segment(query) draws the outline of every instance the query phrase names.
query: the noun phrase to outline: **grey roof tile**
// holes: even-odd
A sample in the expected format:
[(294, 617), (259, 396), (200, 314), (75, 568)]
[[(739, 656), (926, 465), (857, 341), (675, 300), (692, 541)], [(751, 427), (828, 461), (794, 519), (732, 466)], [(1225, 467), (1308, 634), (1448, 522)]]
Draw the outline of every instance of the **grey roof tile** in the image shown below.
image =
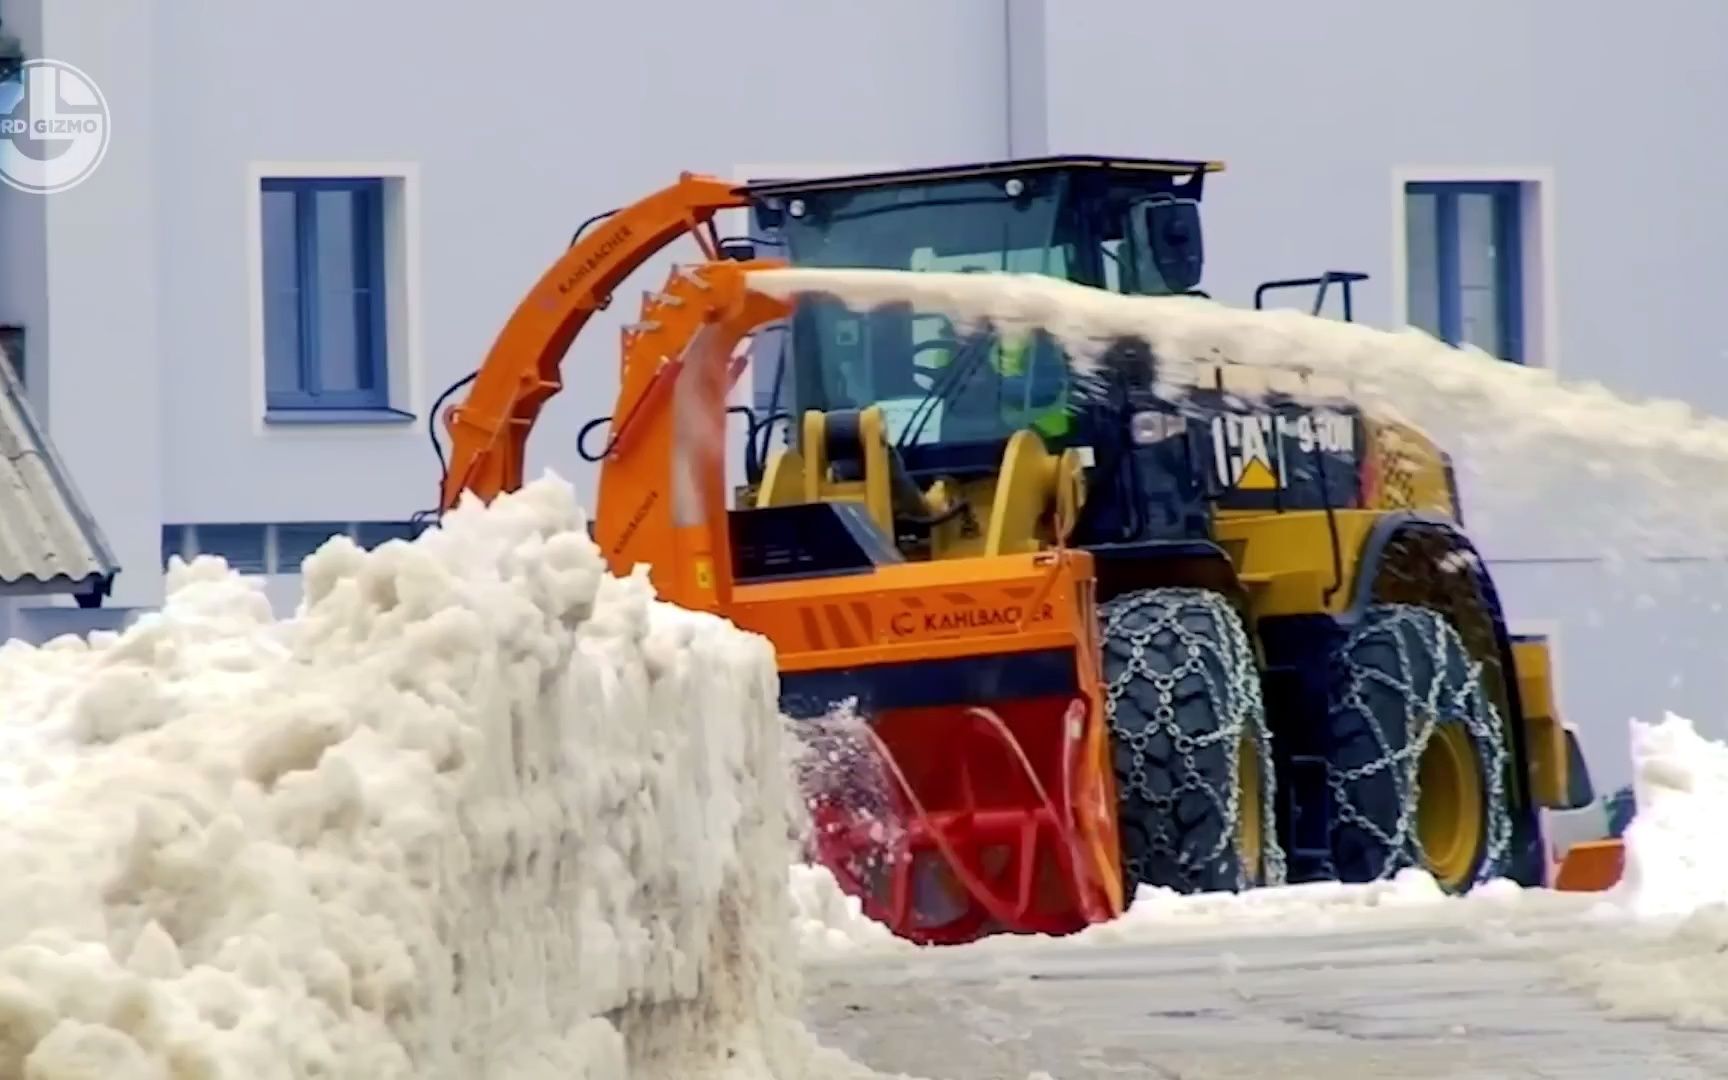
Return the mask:
[(119, 569), (104, 536), (73, 485), (68, 471), (29, 407), (23, 388), (7, 363), (0, 359), (0, 594), (35, 594), (84, 591), (108, 584)]

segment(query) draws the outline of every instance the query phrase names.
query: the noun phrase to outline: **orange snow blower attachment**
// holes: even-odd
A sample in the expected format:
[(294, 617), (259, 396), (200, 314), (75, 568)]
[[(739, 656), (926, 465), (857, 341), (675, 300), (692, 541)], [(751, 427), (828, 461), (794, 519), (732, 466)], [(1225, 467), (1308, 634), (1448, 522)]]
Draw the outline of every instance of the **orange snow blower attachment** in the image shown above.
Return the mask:
[[(869, 719), (860, 736), (880, 769), (886, 807), (860, 807), (853, 793), (818, 784), (811, 796), (815, 852), (872, 917), (914, 941), (956, 944), (993, 931), (1064, 933), (1115, 916), (1124, 904), (1108, 738), (1099, 684), (1091, 560), (1084, 552), (1060, 551), (986, 557), (954, 563), (886, 563), (831, 577), (739, 585), (732, 611), (734, 620), (773, 639), (780, 649), (783, 704), (793, 716), (819, 728), (841, 700)], [(809, 504), (806, 526), (829, 504)]]
[(817, 854), (873, 916), (906, 938), (933, 943), (966, 941), (992, 931), (1064, 933), (1119, 914), (1125, 901), (1093, 596), (1093, 558), (1084, 552), (1026, 542), (1053, 505), (1074, 507), (1053, 494), (1075, 470), (1024, 439), (1010, 442), (977, 558), (911, 562), (891, 540), (894, 462), (880, 407), (804, 415), (805, 457), (787, 452), (770, 498), (729, 510), (724, 463), (728, 394), (744, 368), (737, 347), (756, 329), (788, 314), (786, 303), (749, 289), (748, 274), (779, 263), (723, 260), (712, 216), (743, 198), (722, 181), (686, 175), (679, 183), (617, 214), (566, 253), (519, 307), (476, 376), (469, 398), (445, 417), (452, 443), (440, 505), (452, 508), (466, 490), (485, 500), (521, 485), (525, 439), (544, 401), (560, 388), (559, 361), (582, 324), (647, 256), (686, 230), (698, 237), (709, 262), (676, 270), (624, 333), (620, 387), (600, 468), (594, 536), (615, 574), (645, 564), (661, 598), (687, 608), (716, 612), (772, 641), (778, 650), (783, 710), (817, 730), (847, 701), (864, 717), (864, 760), (827, 764), (878, 770), (886, 779), (880, 812), (866, 813), (819, 780), (810, 796)]

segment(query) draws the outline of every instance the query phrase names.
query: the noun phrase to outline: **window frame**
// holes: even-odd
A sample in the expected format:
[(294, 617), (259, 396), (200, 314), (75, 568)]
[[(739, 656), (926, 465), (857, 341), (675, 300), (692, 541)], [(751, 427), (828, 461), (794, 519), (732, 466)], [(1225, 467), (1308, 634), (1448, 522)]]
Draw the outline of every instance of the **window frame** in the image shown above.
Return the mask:
[[(392, 539), (412, 539), (418, 529), (412, 520), (384, 519), (360, 520), (300, 520), (276, 522), (165, 522), (161, 528), (161, 568), (166, 573), (170, 557), (177, 555), (189, 561), (201, 554), (212, 554), (231, 560), (233, 546), (207, 540), (207, 536), (222, 536), (221, 530), (231, 530), (230, 536), (243, 535), (254, 529), (259, 544), (257, 557), (243, 561), (254, 568), (241, 568), (230, 562), (244, 577), (300, 575), (303, 561), (311, 552), (290, 561), (284, 558), (284, 530), (309, 528), (325, 534), (313, 550), (337, 536), (346, 536), (365, 550), (372, 550)], [(367, 532), (382, 534), (368, 542)], [(288, 544), (289, 550), (297, 550), (302, 544)]]
[[(1435, 278), (1437, 291), (1438, 337), (1457, 348), (1462, 340), (1462, 288), (1460, 277), (1461, 238), (1458, 229), (1458, 197), (1462, 195), (1487, 195), (1492, 201), (1494, 243), (1496, 247), (1494, 286), (1496, 294), (1497, 334), (1502, 344), (1500, 360), (1522, 364), (1529, 364), (1525, 322), (1526, 294), (1524, 247), (1524, 180), (1406, 180), (1401, 187), (1401, 217), (1408, 223), (1410, 197), (1424, 195), (1435, 198)], [(1406, 291), (1409, 286), (1412, 254), (1407, 245), (1401, 249), (1405, 265), (1400, 268)], [(1408, 292), (1402, 299), (1408, 321)]]
[[(266, 176), (259, 179), (259, 273), (268, 262), (270, 237), (263, 218), (264, 199), (275, 191), (294, 195), (298, 340), (296, 390), (271, 390), (270, 385), (274, 363), (267, 338), (263, 343), (265, 405), (267, 414), (321, 411), (380, 411), (390, 409), (390, 381), (385, 213), (385, 181), (382, 177)], [(325, 390), (320, 386), (321, 368), (315, 222), (313, 209), (318, 193), (341, 192), (353, 194), (365, 218), (355, 237), (365, 247), (354, 259), (357, 272), (363, 268), (368, 299), (363, 322), (367, 352), (364, 361), (372, 385), (367, 389)], [(271, 299), (267, 289), (262, 296), (262, 314), (267, 326)]]

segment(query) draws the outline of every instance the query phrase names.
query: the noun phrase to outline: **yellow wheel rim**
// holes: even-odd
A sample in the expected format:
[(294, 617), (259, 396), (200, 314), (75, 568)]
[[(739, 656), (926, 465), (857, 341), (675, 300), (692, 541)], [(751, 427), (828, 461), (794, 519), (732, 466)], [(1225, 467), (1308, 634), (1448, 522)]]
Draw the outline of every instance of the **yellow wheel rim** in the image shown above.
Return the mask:
[(1253, 739), (1245, 736), (1238, 741), (1238, 816), (1237, 841), (1246, 876), (1251, 880), (1258, 879), (1263, 854), (1264, 840), (1263, 834), (1262, 767), (1258, 746)]
[(1465, 885), (1474, 867), (1483, 843), (1485, 811), (1484, 782), (1480, 762), (1467, 730), (1460, 724), (1436, 726), (1418, 763), (1418, 804), (1416, 808), (1416, 831), (1431, 872), (1443, 887), (1457, 890)]

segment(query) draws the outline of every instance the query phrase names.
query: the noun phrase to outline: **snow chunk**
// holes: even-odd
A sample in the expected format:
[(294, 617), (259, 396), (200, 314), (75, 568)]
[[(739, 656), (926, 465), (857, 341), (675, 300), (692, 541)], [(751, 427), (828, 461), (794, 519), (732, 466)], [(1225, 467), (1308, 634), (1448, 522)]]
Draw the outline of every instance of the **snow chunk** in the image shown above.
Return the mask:
[(1690, 720), (1668, 712), (1659, 724), (1631, 721), (1636, 813), (1625, 832), (1625, 869), (1620, 883), (1606, 897), (1609, 906), (1638, 923), (1617, 927), (1619, 932), (1586, 944), (1566, 965), (1575, 981), (1594, 990), (1597, 1000), (1617, 1017), (1663, 1020), (1695, 1028), (1728, 1029), (1728, 856), (1720, 841), (1721, 822), (1728, 813), (1728, 745), (1701, 737)]
[(888, 928), (864, 915), (860, 899), (843, 891), (831, 872), (824, 866), (796, 863), (789, 867), (789, 887), (794, 913), (795, 928), (801, 954), (808, 958), (842, 953), (900, 951), (916, 948), (911, 943), (894, 935)]
[(800, 1076), (847, 1073), (791, 1020), (797, 990), (774, 656), (764, 639), (655, 601), (645, 576), (609, 577), (568, 484), (551, 475), (486, 507), (471, 499), (422, 537), (366, 552), (338, 538), (305, 561), (305, 601), (292, 619), (276, 622), (261, 591), (213, 558), (174, 562), (166, 606), (120, 634), (0, 647), (0, 1065), (0, 1075), (55, 1080), (89, 1077), (318, 1078), (329, 1080)]
[(1186, 931), (1218, 929), (1238, 930), (1257, 925), (1282, 931), (1299, 930), (1317, 931), (1359, 922), (1366, 912), (1434, 907), (1450, 899), (1429, 874), (1417, 869), (1406, 869), (1387, 881), (1362, 884), (1319, 882), (1253, 889), (1238, 893), (1221, 892), (1182, 894), (1170, 889), (1139, 886), (1128, 910), (1117, 920), (1089, 927), (1074, 936), (1074, 940), (1107, 945), (1164, 937)]
[(1711, 904), (1728, 904), (1728, 851), (1721, 842), (1722, 823), (1728, 820), (1728, 745), (1701, 737), (1691, 720), (1668, 712), (1658, 725), (1631, 720), (1635, 815), (1625, 832), (1625, 871), (1611, 898), (1642, 918), (1686, 915)]

